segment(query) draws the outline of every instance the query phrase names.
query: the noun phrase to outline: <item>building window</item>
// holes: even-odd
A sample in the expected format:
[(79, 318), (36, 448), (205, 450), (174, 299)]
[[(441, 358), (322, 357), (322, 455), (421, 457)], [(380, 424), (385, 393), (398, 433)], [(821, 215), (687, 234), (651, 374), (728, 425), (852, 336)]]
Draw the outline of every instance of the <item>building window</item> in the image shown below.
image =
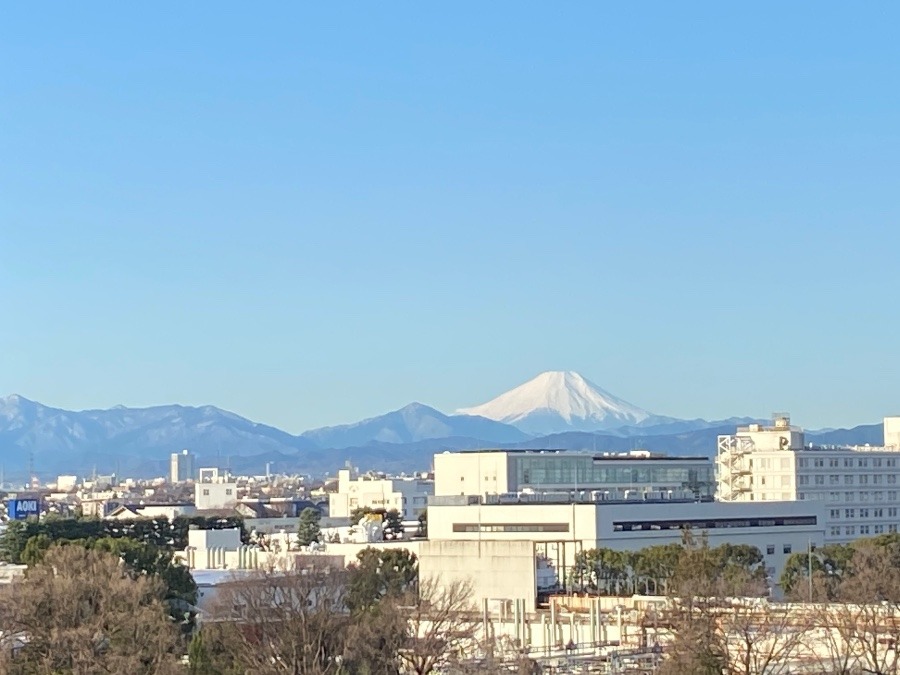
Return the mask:
[(839, 463), (837, 458), (830, 458), (829, 461), (829, 467), (838, 467)]
[(888, 525), (888, 531), (892, 533), (896, 533), (897, 531), (897, 525), (895, 524), (892, 524)]
[(846, 509), (845, 512), (845, 518), (850, 519), (855, 517), (855, 509)]
[(830, 528), (830, 532), (831, 536), (840, 536), (841, 530), (840, 526), (835, 526), (837, 527), (832, 527)]
[(873, 459), (873, 466), (879, 469), (882, 465), (882, 459), (880, 458), (877, 458)]
[(800, 458), (798, 461), (799, 466), (802, 468), (806, 468), (808, 464), (808, 460), (805, 458)]
[(845, 458), (843, 464), (845, 469), (846, 468), (852, 468), (853, 462), (854, 461), (850, 458)]
[(209, 496), (209, 489), (203, 489), (202, 492), (203, 496)]
[(859, 498), (860, 502), (865, 502), (869, 501), (869, 492), (867, 491), (860, 491), (859, 494)]
[(232, 494), (232, 489), (230, 488), (226, 488), (225, 492), (226, 496), (231, 496)]
[(814, 459), (814, 467), (819, 468), (825, 467), (824, 466), (824, 460), (821, 458), (818, 458)]
[(866, 475), (860, 475), (859, 478), (859, 484), (868, 484), (868, 476)]
[(802, 476), (798, 476), (797, 483), (798, 481), (798, 485), (807, 485), (809, 482), (809, 477), (805, 475), (800, 475)]
[(845, 530), (846, 534), (849, 535), (855, 535), (855, 526), (847, 526)]
[(854, 500), (854, 493), (852, 492), (845, 492), (845, 501), (848, 502), (853, 502)]
[(887, 459), (886, 462), (887, 467), (892, 467), (896, 466), (896, 460), (894, 459)]
[(767, 547), (766, 551), (767, 555), (773, 555), (775, 552), (775, 546), (770, 544), (771, 545), (767, 545)]
[(867, 467), (868, 463), (866, 459), (860, 459), (862, 458), (858, 459), (858, 467), (863, 468)]
[(873, 516), (877, 518), (883, 517), (883, 509), (879, 508), (873, 510)]
[(880, 474), (875, 474), (872, 480), (873, 484), (881, 484), (882, 482), (882, 475)]
[(833, 485), (839, 483), (839, 476), (834, 474), (833, 474), (829, 476), (829, 483)]
[(874, 533), (876, 534), (880, 534), (884, 532), (884, 526), (882, 525), (875, 525), (874, 528)]
[(831, 509), (830, 512), (830, 517), (833, 519), (839, 519), (840, 517), (840, 509)]
[(783, 547), (783, 553), (786, 554), (790, 554), (792, 551), (792, 546), (789, 544), (785, 544)]
[(860, 517), (863, 518), (868, 518), (869, 516), (869, 509), (867, 508), (861, 508), (860, 511)]
[(865, 535), (871, 534), (870, 533), (870, 527), (867, 525), (864, 525), (860, 526), (860, 534)]
[(818, 485), (824, 485), (824, 476), (822, 475), (816, 475), (815, 478), (815, 484)]
[(897, 511), (898, 511), (897, 507), (889, 507), (888, 510), (888, 516), (891, 517), (896, 517), (897, 515)]
[(847, 485), (852, 485), (854, 482), (854, 476), (850, 475), (845, 475), (844, 478), (844, 484)]

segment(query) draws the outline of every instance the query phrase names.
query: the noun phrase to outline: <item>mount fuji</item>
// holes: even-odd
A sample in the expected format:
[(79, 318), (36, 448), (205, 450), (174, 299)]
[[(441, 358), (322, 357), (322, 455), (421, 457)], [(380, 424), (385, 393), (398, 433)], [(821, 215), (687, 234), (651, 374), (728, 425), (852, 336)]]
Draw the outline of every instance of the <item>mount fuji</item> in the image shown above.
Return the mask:
[(457, 410), (457, 414), (479, 416), (514, 426), (523, 431), (536, 435), (541, 435), (573, 431), (586, 431), (609, 430), (627, 426), (643, 426), (656, 423), (663, 423), (672, 419), (653, 414), (607, 392), (575, 372), (569, 371), (548, 371), (484, 404)]

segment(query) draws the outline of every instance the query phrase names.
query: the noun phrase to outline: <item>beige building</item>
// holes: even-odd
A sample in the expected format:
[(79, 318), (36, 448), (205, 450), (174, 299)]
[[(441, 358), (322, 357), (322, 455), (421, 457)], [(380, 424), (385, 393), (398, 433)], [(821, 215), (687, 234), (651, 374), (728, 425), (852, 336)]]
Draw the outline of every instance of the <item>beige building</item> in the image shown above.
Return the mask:
[(358, 508), (397, 510), (404, 521), (414, 521), (427, 507), (429, 496), (434, 495), (434, 481), (413, 477), (391, 477), (359, 475), (353, 470), (348, 468), (338, 471), (338, 492), (329, 494), (329, 517), (334, 518), (349, 518), (352, 512)]
[(717, 447), (717, 499), (726, 502), (758, 502), (792, 500), (822, 503), (825, 507), (826, 541), (845, 542), (862, 537), (898, 531), (900, 502), (900, 417), (887, 417), (884, 421), (885, 446), (819, 447), (806, 446), (803, 431), (791, 425), (789, 416), (777, 414), (771, 426), (753, 424), (738, 428), (734, 435), (719, 436)]
[(220, 474), (217, 468), (200, 468), (198, 479), (194, 486), (195, 490), (195, 505), (198, 510), (221, 509), (235, 506), (238, 498), (237, 483), (231, 480), (227, 474)]

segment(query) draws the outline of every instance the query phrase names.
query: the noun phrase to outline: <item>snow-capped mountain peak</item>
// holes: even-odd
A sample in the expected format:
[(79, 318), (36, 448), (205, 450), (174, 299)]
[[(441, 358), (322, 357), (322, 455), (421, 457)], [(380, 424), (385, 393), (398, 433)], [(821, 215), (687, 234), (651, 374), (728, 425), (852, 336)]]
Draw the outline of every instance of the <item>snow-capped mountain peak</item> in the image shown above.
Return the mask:
[(651, 413), (625, 401), (604, 390), (573, 371), (548, 371), (484, 404), (458, 410), (457, 414), (476, 415), (513, 425), (529, 433), (541, 434), (575, 430), (589, 431), (612, 428), (639, 423), (651, 417)]

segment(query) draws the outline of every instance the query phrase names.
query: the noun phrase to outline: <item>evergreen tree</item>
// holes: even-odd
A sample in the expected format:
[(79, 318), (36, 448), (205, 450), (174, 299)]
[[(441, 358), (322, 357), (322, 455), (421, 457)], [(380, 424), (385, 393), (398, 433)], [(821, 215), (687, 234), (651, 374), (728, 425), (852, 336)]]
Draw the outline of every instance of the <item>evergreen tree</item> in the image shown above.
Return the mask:
[(321, 534), (320, 525), (321, 514), (316, 508), (308, 507), (302, 511), (299, 517), (298, 534), (297, 539), (299, 546), (309, 546), (312, 542), (319, 542)]

